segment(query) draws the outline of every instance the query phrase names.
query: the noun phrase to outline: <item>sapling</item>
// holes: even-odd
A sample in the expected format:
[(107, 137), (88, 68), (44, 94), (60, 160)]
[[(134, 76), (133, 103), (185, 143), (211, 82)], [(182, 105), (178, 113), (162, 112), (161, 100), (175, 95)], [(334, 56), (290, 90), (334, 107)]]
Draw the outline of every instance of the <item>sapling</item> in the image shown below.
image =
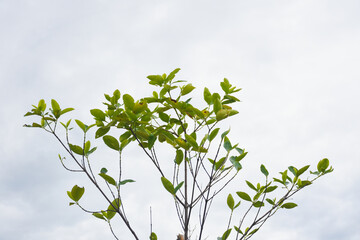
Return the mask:
[[(163, 187), (174, 201), (174, 211), (177, 215), (181, 228), (181, 234), (174, 233), (174, 238), (183, 240), (196, 239), (201, 240), (206, 238), (205, 229), (212, 203), (236, 177), (242, 169), (241, 163), (247, 154), (244, 148), (230, 141), (229, 133), (231, 129), (221, 130), (220, 123), (240, 113), (233, 107), (239, 100), (236, 95), (241, 89), (233, 85), (225, 78), (220, 84), (222, 93), (212, 92), (205, 86), (202, 97), (205, 103), (201, 106), (195, 105), (191, 95), (195, 87), (183, 80), (176, 80), (175, 75), (179, 72), (179, 68), (168, 74), (148, 76), (149, 84), (157, 88), (151, 95), (136, 100), (129, 94), (122, 94), (117, 89), (111, 94), (105, 94), (104, 109), (91, 109), (90, 113), (94, 119), (94, 123), (86, 124), (79, 120), (63, 120), (63, 115), (74, 110), (73, 108), (61, 108), (58, 102), (52, 98), (49, 109), (43, 98), (24, 116), (37, 116), (39, 121), (25, 126), (44, 130), (54, 136), (75, 164), (76, 168), (67, 166), (66, 158), (59, 155), (60, 162), (67, 171), (83, 173), (108, 205), (106, 209), (95, 211), (88, 211), (80, 202), (85, 191), (84, 187), (74, 186), (67, 194), (71, 200), (70, 205), (74, 205), (97, 218), (107, 222), (115, 239), (119, 239), (115, 233), (111, 221), (117, 215), (134, 238), (139, 239), (140, 230), (135, 230), (125, 212), (122, 188), (130, 183), (136, 184), (134, 179), (123, 179), (123, 151), (130, 144), (135, 143), (154, 166), (155, 174), (159, 175), (159, 187)], [(309, 165), (298, 168), (290, 166), (272, 179), (265, 165), (261, 164), (260, 168), (264, 181), (254, 183), (245, 180), (247, 187), (228, 194), (225, 202), (229, 211), (229, 219), (223, 219), (224, 225), (220, 225), (218, 240), (235, 239), (250, 239), (270, 217), (280, 210), (295, 208), (297, 204), (288, 200), (295, 194), (326, 174), (332, 172), (333, 168), (329, 164), (329, 160), (325, 158), (319, 161), (316, 170), (303, 177), (308, 171)], [(101, 138), (107, 147), (118, 153), (118, 175), (109, 175), (106, 166), (96, 171), (92, 166), (91, 154), (98, 150), (93, 145), (94, 139)], [(82, 130), (82, 140), (79, 144), (71, 142), (69, 136), (74, 126)], [(160, 161), (157, 152), (160, 148), (173, 154), (172, 161)], [(158, 239), (151, 222), (150, 240)], [(59, 126), (65, 130), (65, 136), (61, 137), (58, 133)], [(110, 129), (119, 129), (118, 134), (110, 134)], [(171, 171), (163, 166), (164, 162), (172, 166)], [(238, 211), (240, 204), (245, 206), (245, 212)], [(196, 231), (191, 227), (197, 225)], [(104, 182), (106, 187), (99, 183)]]

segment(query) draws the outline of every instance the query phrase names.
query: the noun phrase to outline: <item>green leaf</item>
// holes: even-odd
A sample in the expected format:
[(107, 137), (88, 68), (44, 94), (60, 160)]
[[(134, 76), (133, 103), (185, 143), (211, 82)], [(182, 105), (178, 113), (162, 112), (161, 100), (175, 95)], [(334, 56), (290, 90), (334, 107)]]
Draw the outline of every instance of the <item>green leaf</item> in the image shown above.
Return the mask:
[(242, 169), (242, 166), (238, 160), (237, 162), (237, 157), (233, 156), (231, 158), (230, 156), (230, 161), (238, 172), (240, 170)]
[(215, 163), (215, 170), (218, 170), (219, 169), (224, 165), (227, 158), (225, 157), (222, 158), (218, 161)]
[(119, 139), (121, 143), (122, 141), (123, 143), (123, 141), (128, 139), (132, 134), (131, 131), (127, 131), (125, 132), (121, 135)]
[(149, 83), (149, 84), (153, 85), (162, 86), (162, 84), (163, 84), (165, 80), (164, 79), (161, 75), (150, 75), (146, 77), (150, 80)]
[(262, 164), (260, 168), (261, 171), (267, 178), (269, 174), (265, 166)]
[(298, 205), (294, 203), (288, 202), (289, 203), (284, 203), (281, 207), (281, 208), (290, 209), (295, 208), (297, 205), (298, 207)]
[(161, 112), (158, 113), (160, 119), (165, 122), (168, 123), (170, 120), (170, 116), (165, 113)]
[(89, 152), (91, 145), (90, 141), (87, 141), (84, 145), (84, 152), (87, 156), (88, 151)]
[(46, 104), (44, 99), (41, 99), (38, 104), (38, 109), (42, 112), (44, 112), (46, 109)]
[(252, 189), (256, 191), (258, 191), (256, 187), (255, 189), (255, 186), (250, 182), (246, 180), (247, 185)]
[(239, 191), (237, 192), (236, 192), (239, 197), (246, 201), (250, 201), (251, 203), (252, 200), (250, 196), (246, 193), (244, 192)]
[(224, 78), (224, 81), (220, 83), (220, 85), (224, 92), (227, 94), (229, 93), (229, 88), (230, 90), (231, 85), (228, 80), (229, 79)]
[(74, 110), (74, 108), (66, 108), (62, 110), (61, 109), (60, 115), (62, 115), (66, 113)]
[(57, 100), (52, 99), (51, 102), (53, 113), (56, 119), (60, 117), (61, 114), (61, 110), (59, 104), (55, 101)]
[(117, 103), (120, 98), (120, 94), (121, 95), (119, 90), (117, 89), (113, 92), (114, 104)]
[(297, 174), (298, 169), (296, 167), (290, 166), (288, 168), (290, 171), (290, 173), (291, 171), (296, 178)]
[(116, 181), (110, 176), (105, 173), (100, 173), (99, 176), (100, 176), (108, 183), (114, 186), (117, 186)]
[(272, 199), (266, 198), (266, 200), (269, 204), (274, 205), (275, 205), (275, 203)]
[(116, 198), (109, 206), (107, 210), (107, 216), (108, 220), (111, 220), (115, 215), (118, 210), (119, 212), (120, 205), (121, 207), (121, 202), (119, 198)]
[(210, 142), (216, 137), (218, 133), (220, 128), (217, 128), (213, 130), (212, 131), (208, 137), (208, 138)]
[(177, 191), (181, 188), (184, 183), (184, 181), (180, 182), (174, 189), (174, 193), (175, 195)]
[(119, 183), (119, 187), (121, 185), (125, 185), (127, 183), (136, 182), (134, 180), (130, 179), (126, 179), (120, 182)]
[(106, 220), (103, 215), (104, 214), (98, 213), (93, 213), (92, 215), (96, 217), (97, 218), (101, 219)]
[(83, 123), (79, 120), (75, 120), (75, 121), (80, 128), (85, 132), (86, 132), (86, 127), (84, 123)]
[(230, 131), (230, 129), (222, 133), (221, 138), (223, 139)]
[(164, 177), (161, 177), (161, 180), (164, 187), (167, 191), (173, 195), (175, 194), (175, 190), (173, 185), (169, 180)]
[(104, 112), (102, 110), (98, 109), (93, 109), (89, 111), (91, 112), (90, 113), (94, 116), (96, 120), (103, 121), (105, 121), (106, 116)]
[(306, 171), (310, 166), (311, 165), (306, 165), (308, 166), (305, 166), (297, 171), (297, 175), (296, 176), (298, 177)]
[(214, 105), (213, 108), (214, 112), (216, 113), (220, 110), (222, 109), (222, 105), (220, 100), (220, 96), (217, 96), (220, 94), (214, 93), (212, 97)]
[(196, 141), (191, 135), (185, 134), (185, 138), (186, 140), (192, 147), (197, 148), (198, 148), (198, 145)]
[(80, 188), (80, 187), (76, 185), (72, 188), (71, 193), (71, 199), (75, 201), (76, 202), (78, 202), (83, 195), (85, 190), (84, 187)]
[(265, 206), (263, 205), (265, 204), (261, 201), (257, 201), (253, 203), (253, 206), (257, 208)]
[(166, 82), (170, 82), (173, 78), (174, 80), (175, 75), (180, 71), (180, 68), (177, 68), (174, 70), (167, 76), (166, 81)]
[(228, 207), (232, 210), (234, 210), (234, 206), (235, 204), (234, 199), (230, 193), (227, 198), (227, 203)]
[(126, 108), (132, 110), (134, 108), (135, 104), (134, 100), (132, 96), (128, 94), (124, 94), (123, 97), (123, 101)]
[(87, 152), (86, 156), (87, 155), (88, 156), (94, 152), (97, 148), (98, 147), (95, 147), (91, 149)]
[(150, 240), (157, 240), (157, 236), (153, 231), (150, 236)]
[(181, 95), (183, 95), (183, 96), (189, 93), (195, 89), (195, 88), (192, 84), (188, 84), (184, 86), (181, 88)]
[(326, 158), (323, 159), (318, 162), (317, 169), (319, 172), (324, 173), (328, 167), (329, 165), (329, 160)]
[(101, 127), (96, 131), (95, 136), (95, 138), (98, 138), (104, 136), (108, 131), (109, 133), (110, 127)]
[(287, 174), (287, 170), (285, 170), (282, 174), (282, 182), (285, 184), (288, 178)]
[(108, 135), (107, 135), (103, 137), (103, 140), (106, 145), (112, 149), (118, 151), (120, 150), (120, 146), (118, 141), (115, 137)]
[[(219, 121), (220, 121), (228, 117), (230, 112), (228, 109), (221, 109), (217, 111), (216, 112), (216, 120)], [(214, 110), (215, 112), (215, 109)]]
[(211, 105), (213, 102), (212, 98), (212, 94), (210, 93), (209, 89), (205, 87), (204, 90), (204, 94), (203, 92), (204, 100), (208, 103), (206, 104)]
[(175, 139), (175, 141), (178, 145), (186, 150), (189, 150), (190, 146), (191, 145), (189, 145), (180, 137), (179, 137)]
[(100, 171), (101, 173), (105, 174), (109, 171), (105, 168), (102, 168)]
[(77, 145), (75, 145), (69, 144), (70, 150), (75, 153), (79, 155), (83, 155), (84, 153), (83, 149), (79, 146)]
[(224, 147), (226, 150), (228, 152), (232, 150), (232, 146), (230, 140), (229, 141), (228, 137), (225, 136), (224, 141)]
[(226, 240), (230, 235), (232, 229), (231, 228), (227, 230), (223, 233), (223, 234), (221, 238), (221, 240)]
[(177, 149), (176, 152), (175, 163), (178, 165), (180, 165), (184, 158), (184, 154), (182, 150), (181, 149)]
[(270, 186), (266, 188), (265, 193), (268, 193), (273, 191), (279, 186)]
[(150, 150), (153, 146), (157, 138), (155, 135), (150, 134), (148, 140), (148, 149)]

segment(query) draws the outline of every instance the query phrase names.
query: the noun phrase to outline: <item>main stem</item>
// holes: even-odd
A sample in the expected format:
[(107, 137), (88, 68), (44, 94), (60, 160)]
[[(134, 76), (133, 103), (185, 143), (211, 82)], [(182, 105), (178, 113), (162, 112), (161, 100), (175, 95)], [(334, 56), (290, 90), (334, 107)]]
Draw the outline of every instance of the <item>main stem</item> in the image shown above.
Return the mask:
[(187, 170), (187, 151), (185, 151), (184, 171), (184, 175), (185, 191), (184, 196), (185, 200), (184, 207), (185, 214), (184, 229), (184, 236), (185, 240), (188, 240), (188, 233), (189, 223), (188, 200), (188, 189)]

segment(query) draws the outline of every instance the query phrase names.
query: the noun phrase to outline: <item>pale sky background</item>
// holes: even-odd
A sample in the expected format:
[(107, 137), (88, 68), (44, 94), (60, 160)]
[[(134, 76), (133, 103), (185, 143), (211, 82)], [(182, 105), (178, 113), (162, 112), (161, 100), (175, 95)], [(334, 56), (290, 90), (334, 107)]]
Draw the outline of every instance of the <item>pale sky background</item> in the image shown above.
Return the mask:
[[(243, 101), (236, 106), (240, 113), (225, 124), (232, 126), (231, 141), (237, 142), (249, 152), (243, 163), (243, 169), (238, 180), (225, 193), (246, 189), (243, 179), (262, 180), (259, 165), (264, 162), (273, 177), (290, 165), (301, 166), (311, 164), (313, 170), (320, 159), (327, 157), (335, 169), (333, 173), (322, 178), (293, 198), (300, 206), (292, 210), (279, 212), (251, 239), (302, 240), (360, 240), (359, 176), (360, 162), (360, 2), (356, 0), (332, 1), (311, 0), (235, 1), (187, 1), (101, 1), (97, 0), (79, 1), (19, 0), (15, 1), (0, 1), (0, 127), (0, 240), (86, 240), (113, 239), (106, 223), (68, 205), (69, 199), (66, 193), (75, 184), (86, 187), (83, 203), (91, 209), (101, 206), (107, 207), (91, 188), (84, 177), (64, 171), (56, 155), (64, 152), (52, 136), (37, 129), (22, 128), (22, 124), (32, 122), (23, 116), (38, 100), (55, 98), (62, 107), (73, 107), (78, 110), (66, 116), (91, 122), (90, 108), (102, 108), (103, 94), (112, 92), (118, 88), (123, 93), (129, 93), (139, 98), (154, 91), (147, 86), (146, 75), (168, 73), (178, 67), (182, 69), (177, 78), (188, 80), (198, 87), (194, 93), (200, 95), (204, 86), (220, 91), (219, 82), (225, 77), (244, 90), (237, 96)], [(134, 147), (127, 151), (125, 176), (138, 181), (125, 189), (128, 215), (142, 239), (149, 239), (149, 205), (153, 210), (153, 229), (160, 239), (174, 239), (180, 228), (173, 210), (171, 197), (159, 187), (159, 176), (143, 154)], [(208, 222), (205, 235), (211, 240), (221, 235), (226, 226), (228, 210), (223, 196), (213, 206), (213, 219)], [(93, 156), (99, 166), (111, 163), (112, 154), (106, 151)], [(121, 240), (132, 239), (124, 226), (114, 221), (114, 228)], [(96, 145), (103, 146), (99, 140)]]

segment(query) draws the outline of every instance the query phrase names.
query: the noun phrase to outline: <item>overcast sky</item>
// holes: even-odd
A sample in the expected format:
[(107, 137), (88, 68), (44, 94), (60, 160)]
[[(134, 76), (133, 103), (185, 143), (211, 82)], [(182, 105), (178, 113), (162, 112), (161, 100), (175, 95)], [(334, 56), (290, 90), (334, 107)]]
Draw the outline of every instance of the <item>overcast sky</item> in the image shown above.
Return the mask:
[[(22, 116), (40, 99), (55, 99), (64, 107), (74, 107), (77, 111), (67, 115), (91, 123), (90, 108), (102, 108), (103, 94), (119, 89), (123, 93), (129, 93), (138, 98), (153, 91), (147, 84), (146, 75), (168, 73), (178, 67), (182, 68), (177, 78), (189, 80), (197, 88), (194, 94), (202, 94), (202, 88), (206, 86), (213, 90), (220, 90), (219, 83), (224, 77), (243, 89), (238, 96), (242, 102), (236, 105), (240, 113), (226, 123), (232, 130), (230, 135), (232, 142), (237, 142), (250, 153), (244, 160), (241, 176), (226, 192), (235, 192), (245, 188), (244, 179), (261, 180), (260, 164), (265, 164), (273, 177), (289, 165), (300, 166), (311, 164), (314, 169), (321, 158), (328, 157), (336, 171), (320, 179), (293, 199), (300, 206), (292, 210), (283, 211), (268, 221), (254, 239), (301, 240), (308, 239), (317, 240), (360, 239), (359, 177), (360, 161), (360, 2), (356, 0), (332, 1), (311, 0), (285, 1), (281, 0), (259, 1), (226, 0), (222, 1), (177, 1), (101, 1), (97, 0), (79, 1), (20, 0), (16, 1), (0, 1), (0, 127), (0, 238), (6, 240), (86, 240), (113, 239), (106, 223), (83, 212), (74, 206), (69, 207), (66, 192), (76, 184), (87, 187), (83, 203), (91, 208), (106, 207), (82, 176), (65, 171), (58, 160), (57, 153), (65, 154), (58, 143), (48, 134), (37, 129), (22, 128), (22, 124), (32, 122)], [(153, 188), (152, 184), (159, 184), (159, 176), (143, 154), (134, 146), (127, 151), (127, 178), (134, 178), (137, 182), (125, 189), (128, 213), (141, 238), (148, 239), (149, 230), (149, 205), (153, 210), (153, 229), (160, 239), (174, 239), (180, 228), (173, 210), (171, 198), (162, 188)], [(213, 220), (209, 220), (206, 235), (211, 240), (221, 235), (226, 225), (227, 209), (225, 196), (214, 204)], [(97, 154), (95, 160), (99, 165), (111, 163), (112, 154), (104, 151)], [(124, 226), (115, 221), (114, 228), (120, 239), (132, 239)], [(99, 140), (97, 146), (104, 146)]]

